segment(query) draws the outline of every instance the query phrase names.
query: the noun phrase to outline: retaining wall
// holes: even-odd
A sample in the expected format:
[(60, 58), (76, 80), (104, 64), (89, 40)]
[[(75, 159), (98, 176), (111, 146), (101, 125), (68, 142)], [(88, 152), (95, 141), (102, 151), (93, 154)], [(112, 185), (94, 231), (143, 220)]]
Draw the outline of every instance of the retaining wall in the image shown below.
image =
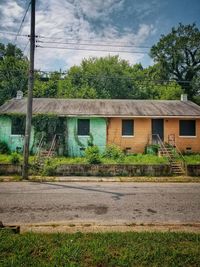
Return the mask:
[(22, 171), (22, 169), (21, 165), (7, 164), (0, 164), (0, 175), (21, 175)]
[(101, 165), (101, 164), (97, 165), (83, 164), (72, 164), (68, 165), (60, 165), (56, 170), (56, 175), (61, 176), (68, 176), (72, 175), (79, 176), (129, 176), (167, 176), (171, 174), (170, 168), (169, 165), (136, 165), (114, 164), (105, 164)]
[[(101, 164), (97, 165), (83, 164), (65, 164), (58, 166), (52, 174), (52, 176), (158, 176), (156, 177), (163, 176), (172, 176), (170, 166), (166, 164), (152, 165), (139, 165), (117, 164)], [(0, 175), (21, 175), (22, 171), (22, 167), (20, 165), (6, 164), (0, 164)], [(188, 176), (200, 176), (200, 164), (198, 165), (188, 165)]]

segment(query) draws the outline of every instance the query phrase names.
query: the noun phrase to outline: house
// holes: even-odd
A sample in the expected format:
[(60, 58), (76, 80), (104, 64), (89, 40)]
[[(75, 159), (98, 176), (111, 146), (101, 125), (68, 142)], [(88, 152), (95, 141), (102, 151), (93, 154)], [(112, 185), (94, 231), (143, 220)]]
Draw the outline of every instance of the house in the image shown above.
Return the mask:
[[(86, 147), (91, 143), (96, 144), (103, 153), (107, 144), (116, 144), (129, 153), (143, 153), (147, 145), (161, 141), (175, 145), (183, 152), (200, 152), (200, 107), (183, 96), (181, 100), (140, 100), (82, 99), (69, 99), (33, 98), (33, 116), (37, 116), (42, 114), (51, 115), (55, 115), (62, 120), (63, 130), (57, 135), (62, 137), (64, 141), (62, 153), (72, 156), (82, 156)], [(25, 115), (26, 111), (27, 99), (23, 97), (19, 99), (12, 99), (0, 107), (0, 141), (5, 141), (13, 151), (23, 149), (24, 129), (24, 117), (19, 115)], [(40, 141), (36, 136), (36, 129), (33, 125), (31, 135), (30, 149), (35, 151)]]

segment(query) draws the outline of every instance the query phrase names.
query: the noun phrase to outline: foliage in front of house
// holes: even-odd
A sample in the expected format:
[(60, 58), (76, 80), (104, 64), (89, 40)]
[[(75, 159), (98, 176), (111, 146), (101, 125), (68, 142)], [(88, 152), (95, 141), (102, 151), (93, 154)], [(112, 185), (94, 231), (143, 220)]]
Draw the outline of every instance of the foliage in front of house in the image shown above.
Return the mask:
[(40, 142), (42, 141), (42, 149), (46, 149), (49, 150), (53, 141), (54, 137), (56, 138), (56, 146), (55, 148), (58, 155), (61, 155), (66, 154), (66, 147), (67, 145), (65, 141), (66, 131), (67, 130), (66, 125), (66, 118), (59, 117), (55, 115), (51, 114), (39, 114), (33, 116), (32, 122), (34, 130), (34, 139), (32, 148), (33, 152), (35, 152)]

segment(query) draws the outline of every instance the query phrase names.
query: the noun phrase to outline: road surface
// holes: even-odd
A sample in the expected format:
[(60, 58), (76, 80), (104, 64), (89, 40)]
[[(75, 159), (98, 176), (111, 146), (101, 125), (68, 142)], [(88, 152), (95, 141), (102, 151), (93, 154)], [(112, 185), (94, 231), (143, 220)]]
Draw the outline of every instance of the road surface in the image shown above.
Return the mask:
[(48, 182), (44, 183), (36, 182), (12, 182), (6, 183), (2, 182), (0, 185), (0, 220), (4, 223), (21, 223), (66, 222), (90, 222), (101, 223), (106, 222), (111, 224), (136, 223), (159, 223), (163, 224), (172, 223), (200, 223), (200, 184), (190, 183), (128, 183), (82, 182), (70, 182), (66, 183), (58, 182)]

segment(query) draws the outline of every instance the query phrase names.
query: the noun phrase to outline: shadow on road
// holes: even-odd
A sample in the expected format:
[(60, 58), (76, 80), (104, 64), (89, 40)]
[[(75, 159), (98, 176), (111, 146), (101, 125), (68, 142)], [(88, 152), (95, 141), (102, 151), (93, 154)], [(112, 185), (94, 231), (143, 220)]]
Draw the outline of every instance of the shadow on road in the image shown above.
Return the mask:
[[(56, 190), (65, 188), (66, 189), (73, 189), (78, 190), (89, 191), (93, 192), (104, 193), (114, 195), (111, 197), (115, 200), (120, 200), (122, 196), (123, 197), (132, 195), (136, 195), (136, 193), (122, 193), (118, 192), (108, 191), (101, 189), (90, 188), (86, 186), (73, 186), (61, 184), (46, 182), (34, 182), (34, 184), (41, 184), (48, 185), (54, 187)], [(138, 187), (133, 187), (136, 188)]]

